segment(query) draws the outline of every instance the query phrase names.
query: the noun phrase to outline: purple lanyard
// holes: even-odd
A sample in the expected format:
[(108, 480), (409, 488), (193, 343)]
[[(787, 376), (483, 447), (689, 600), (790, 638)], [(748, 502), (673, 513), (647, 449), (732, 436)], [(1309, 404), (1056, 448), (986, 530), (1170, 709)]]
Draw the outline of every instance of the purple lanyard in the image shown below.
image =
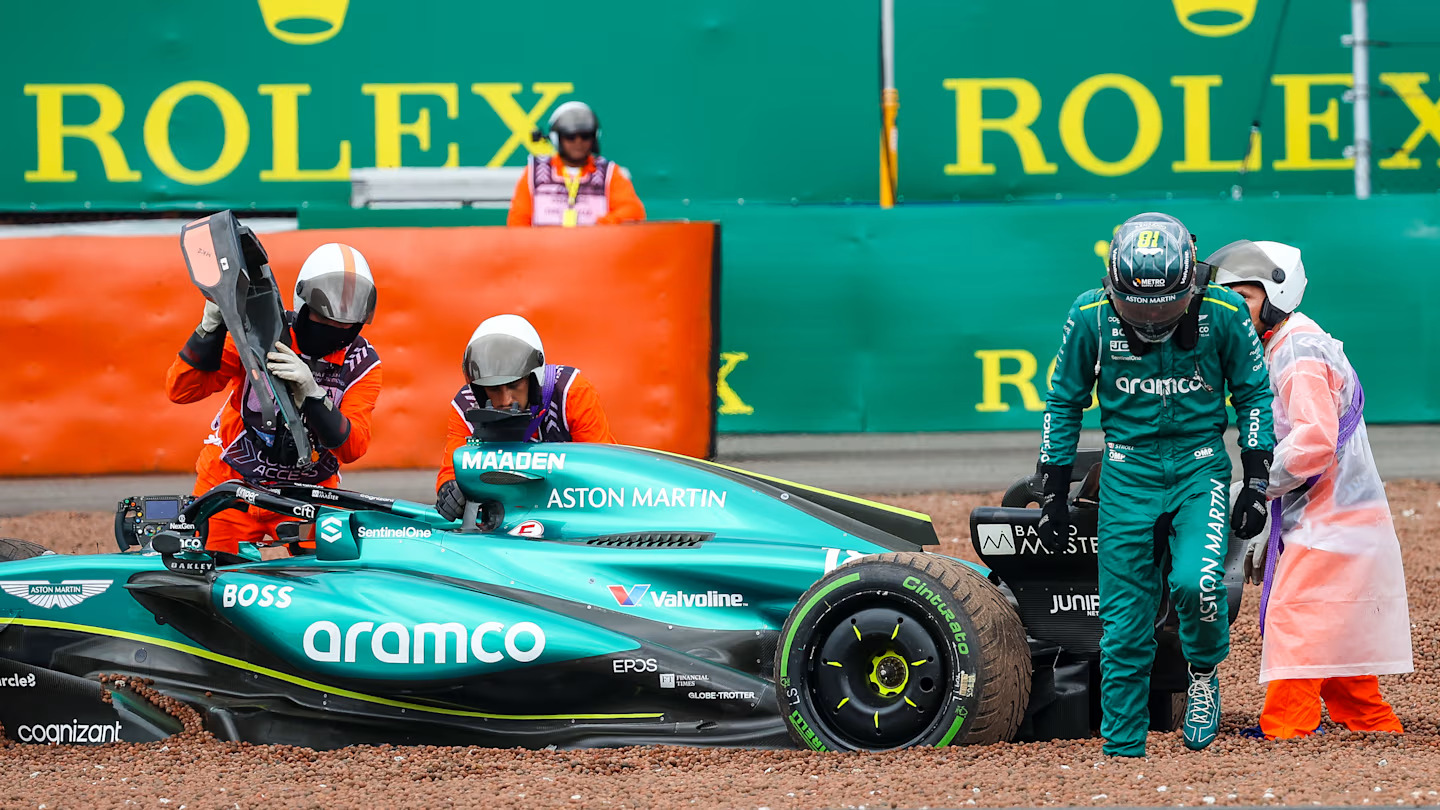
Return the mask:
[(543, 419), (547, 410), (551, 404), (558, 376), (553, 366), (547, 365), (543, 368), (544, 374), (541, 401), (525, 433), (525, 442), (537, 442), (542, 440), (540, 433)]
[[(1279, 555), (1283, 554), (1284, 544), (1281, 539), (1282, 523), (1282, 497), (1270, 501), (1271, 518), (1260, 606), (1260, 629), (1263, 637), (1267, 608)], [(1347, 443), (1361, 423), (1364, 403), (1363, 389), (1357, 375), (1350, 405), (1340, 419), (1336, 446), (1337, 451)], [(1319, 481), (1321, 473), (1306, 480), (1306, 487), (1312, 487)]]

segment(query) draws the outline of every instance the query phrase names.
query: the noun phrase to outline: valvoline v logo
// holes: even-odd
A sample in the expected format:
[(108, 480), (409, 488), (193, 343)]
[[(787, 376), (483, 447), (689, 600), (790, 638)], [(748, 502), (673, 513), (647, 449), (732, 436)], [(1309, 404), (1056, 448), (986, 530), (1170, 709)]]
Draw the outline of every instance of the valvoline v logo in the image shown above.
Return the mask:
[(650, 584), (638, 584), (627, 589), (619, 585), (608, 585), (609, 590), (619, 606), (626, 607), (640, 606), (643, 598), (650, 588)]

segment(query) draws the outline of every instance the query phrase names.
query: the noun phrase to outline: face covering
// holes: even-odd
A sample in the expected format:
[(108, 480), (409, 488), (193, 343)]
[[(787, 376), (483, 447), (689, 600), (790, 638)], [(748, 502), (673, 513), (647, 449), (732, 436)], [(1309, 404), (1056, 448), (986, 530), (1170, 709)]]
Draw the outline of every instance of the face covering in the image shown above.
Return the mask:
[(310, 320), (307, 308), (303, 307), (296, 317), (294, 329), (299, 353), (314, 358), (324, 357), (351, 343), (359, 334), (364, 324), (356, 324), (337, 327), (323, 324)]

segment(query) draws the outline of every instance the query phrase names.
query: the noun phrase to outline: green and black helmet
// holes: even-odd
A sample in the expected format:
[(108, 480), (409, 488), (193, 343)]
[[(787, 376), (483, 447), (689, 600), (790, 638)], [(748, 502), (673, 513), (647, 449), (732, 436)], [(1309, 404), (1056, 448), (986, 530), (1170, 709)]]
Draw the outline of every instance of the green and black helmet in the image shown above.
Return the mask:
[(1194, 243), (1191, 233), (1177, 218), (1154, 212), (1137, 215), (1122, 223), (1111, 242), (1105, 287), (1118, 316), (1144, 341), (1152, 343), (1163, 342), (1172, 334), (1197, 292), (1204, 288), (1199, 280)]

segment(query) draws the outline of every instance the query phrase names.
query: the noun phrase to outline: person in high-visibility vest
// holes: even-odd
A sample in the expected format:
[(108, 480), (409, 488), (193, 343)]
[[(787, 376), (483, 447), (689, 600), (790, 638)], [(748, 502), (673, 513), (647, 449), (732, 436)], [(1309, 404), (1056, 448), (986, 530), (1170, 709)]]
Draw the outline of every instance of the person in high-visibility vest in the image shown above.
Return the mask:
[(616, 443), (594, 384), (574, 366), (548, 363), (539, 333), (527, 319), (513, 313), (489, 317), (476, 329), (466, 347), (462, 364), (466, 379), (451, 401), (441, 468), (437, 478), (437, 511), (449, 521), (462, 516), (466, 500), (458, 485), (453, 464), (454, 454), (475, 432), (478, 425), (469, 422), (468, 412), (479, 407), (528, 411), (532, 418), (522, 440), (528, 442), (567, 442)]
[[(173, 403), (188, 404), (225, 391), (225, 402), (217, 412), (196, 463), (197, 479), (193, 492), (197, 496), (226, 481), (241, 479), (259, 484), (302, 484), (329, 487), (338, 486), (340, 466), (360, 459), (371, 445), (373, 411), (383, 383), (379, 352), (359, 333), (373, 321), (377, 297), (375, 282), (366, 258), (348, 244), (328, 243), (313, 251), (302, 266), (294, 292), (294, 312), (286, 312), (286, 342), (279, 342), (267, 356), (267, 369), (288, 387), (306, 427), (313, 450), (310, 458), (300, 458), (288, 432), (265, 426), (257, 398), (217, 306), (207, 299), (202, 318), (166, 374), (167, 395)], [(284, 517), (270, 512), (225, 510), (209, 518), (206, 548), (236, 554), (239, 544), (272, 535)]]
[(645, 220), (645, 209), (635, 191), (629, 172), (618, 164), (600, 155), (600, 129), (598, 119), (589, 106), (577, 100), (560, 105), (549, 120), (549, 139), (556, 153), (550, 157), (530, 155), (524, 174), (517, 183), (507, 219), (508, 226), (552, 226), (571, 227)]

